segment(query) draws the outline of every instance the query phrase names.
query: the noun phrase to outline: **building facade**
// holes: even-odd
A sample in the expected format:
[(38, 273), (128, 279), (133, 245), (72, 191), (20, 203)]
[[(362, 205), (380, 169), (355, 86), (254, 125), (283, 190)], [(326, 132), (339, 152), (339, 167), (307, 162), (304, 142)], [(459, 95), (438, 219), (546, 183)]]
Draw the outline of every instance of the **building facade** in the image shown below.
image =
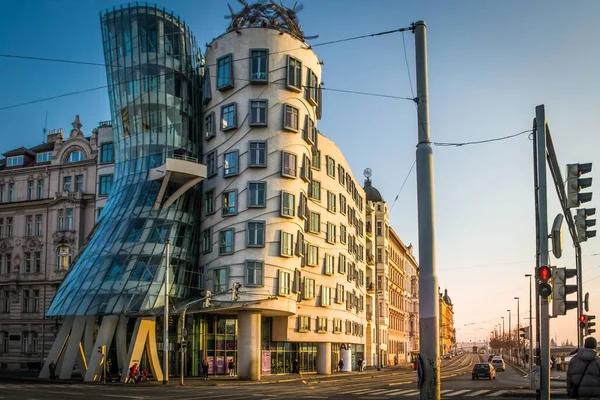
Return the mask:
[(454, 315), (453, 304), (448, 294), (448, 290), (446, 288), (443, 293), (439, 292), (439, 309), (440, 321), (439, 319), (440, 353), (442, 355), (455, 352), (456, 348), (456, 331), (454, 325)]
[(77, 115), (70, 133), (65, 139), (62, 129), (50, 131), (45, 142), (35, 147), (14, 149), (3, 154), (5, 158), (0, 161), (0, 369), (35, 368), (47, 355), (61, 325), (60, 319), (48, 319), (44, 317), (58, 288), (88, 234), (93, 229), (96, 199), (98, 147), (98, 130), (94, 129), (92, 137), (85, 137), (81, 129), (82, 125)]

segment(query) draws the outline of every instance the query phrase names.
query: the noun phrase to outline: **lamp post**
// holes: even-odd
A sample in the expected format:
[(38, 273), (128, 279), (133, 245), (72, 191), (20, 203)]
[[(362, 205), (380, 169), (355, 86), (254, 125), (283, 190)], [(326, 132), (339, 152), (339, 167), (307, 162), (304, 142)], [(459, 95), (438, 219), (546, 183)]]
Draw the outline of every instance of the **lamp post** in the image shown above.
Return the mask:
[(533, 340), (532, 336), (533, 332), (532, 315), (532, 274), (525, 274), (525, 277), (529, 277), (529, 323), (530, 321), (529, 330), (529, 367), (530, 385), (530, 389), (534, 389), (533, 372)]
[(504, 346), (505, 332), (505, 318), (503, 315), (502, 320), (502, 339), (501, 344), (502, 342), (501, 349), (501, 355), (505, 355), (503, 354), (504, 350)]
[(517, 365), (520, 361), (520, 299), (519, 297), (515, 297), (513, 298), (517, 300), (517, 334), (516, 338), (517, 348)]
[(509, 358), (512, 357), (512, 347), (511, 324), (511, 309), (507, 310), (508, 314), (509, 322), (508, 340), (509, 346)]

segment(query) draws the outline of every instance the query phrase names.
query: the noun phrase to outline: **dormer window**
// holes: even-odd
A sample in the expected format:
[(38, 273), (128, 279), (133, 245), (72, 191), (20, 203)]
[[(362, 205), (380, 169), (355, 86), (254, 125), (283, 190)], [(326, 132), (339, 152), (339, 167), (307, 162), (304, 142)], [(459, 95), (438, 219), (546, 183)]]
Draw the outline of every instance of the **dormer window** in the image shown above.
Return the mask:
[(85, 160), (85, 154), (81, 151), (72, 151), (68, 156), (66, 160), (67, 163), (72, 163), (79, 162)]
[(42, 153), (38, 153), (36, 156), (36, 162), (39, 163), (47, 162), (51, 161), (52, 153), (53, 152), (44, 152)]
[(24, 160), (24, 156), (23, 155), (19, 155), (19, 156), (8, 157), (6, 162), (6, 166), (8, 167), (12, 167), (19, 166), (23, 165)]

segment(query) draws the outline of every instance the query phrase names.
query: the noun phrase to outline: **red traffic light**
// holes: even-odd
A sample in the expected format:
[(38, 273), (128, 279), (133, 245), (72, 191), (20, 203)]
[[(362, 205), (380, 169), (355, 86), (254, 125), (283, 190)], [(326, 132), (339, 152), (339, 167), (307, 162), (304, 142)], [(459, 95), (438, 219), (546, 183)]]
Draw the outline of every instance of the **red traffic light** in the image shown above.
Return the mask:
[(579, 324), (581, 328), (585, 328), (587, 321), (587, 316), (582, 314), (582, 315), (579, 316)]
[(543, 266), (539, 268), (538, 273), (538, 278), (542, 281), (547, 281), (551, 278), (552, 274), (551, 269), (549, 266)]

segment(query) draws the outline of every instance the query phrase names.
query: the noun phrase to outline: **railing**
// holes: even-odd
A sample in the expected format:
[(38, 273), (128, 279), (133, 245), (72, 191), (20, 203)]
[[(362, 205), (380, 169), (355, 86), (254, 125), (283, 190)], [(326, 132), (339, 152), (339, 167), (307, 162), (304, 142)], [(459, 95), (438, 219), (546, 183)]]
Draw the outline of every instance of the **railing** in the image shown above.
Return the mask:
[(167, 158), (177, 159), (187, 161), (196, 162), (196, 163), (198, 162), (198, 158), (184, 155), (173, 154), (175, 155), (168, 156)]
[(107, 127), (112, 127), (112, 121), (108, 120), (110, 121), (102, 121), (98, 123), (98, 128)]

